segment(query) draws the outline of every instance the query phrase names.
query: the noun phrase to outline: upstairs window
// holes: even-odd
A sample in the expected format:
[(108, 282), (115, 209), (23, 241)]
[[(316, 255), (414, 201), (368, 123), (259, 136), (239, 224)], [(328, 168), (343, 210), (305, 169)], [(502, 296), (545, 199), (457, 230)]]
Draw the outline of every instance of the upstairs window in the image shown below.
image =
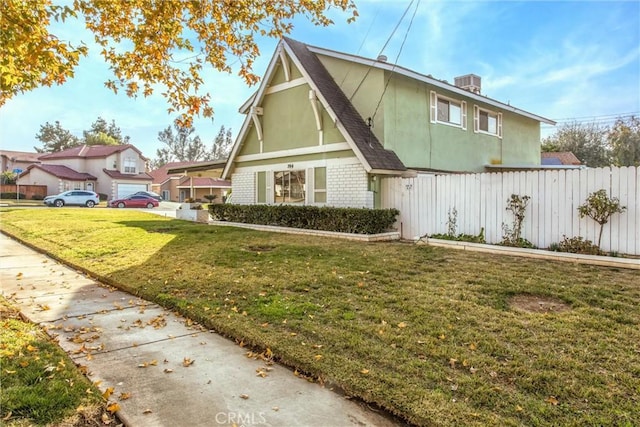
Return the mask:
[(493, 111), (482, 109), (476, 105), (474, 107), (474, 132), (488, 134), (502, 138), (502, 113), (497, 113)]
[(136, 169), (137, 163), (135, 158), (125, 158), (124, 161), (124, 173), (132, 173), (132, 174), (136, 173)]
[(431, 123), (440, 123), (458, 127), (466, 131), (466, 101), (462, 101), (442, 96), (431, 90), (430, 96), (431, 110)]

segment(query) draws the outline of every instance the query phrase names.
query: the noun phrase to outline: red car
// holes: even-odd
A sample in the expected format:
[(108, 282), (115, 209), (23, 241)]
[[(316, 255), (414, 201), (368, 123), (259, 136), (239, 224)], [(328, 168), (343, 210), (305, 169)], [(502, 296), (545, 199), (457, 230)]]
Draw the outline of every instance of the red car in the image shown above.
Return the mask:
[(121, 199), (112, 200), (109, 204), (110, 207), (125, 208), (153, 208), (159, 206), (159, 202), (155, 199), (147, 196), (139, 195), (131, 195)]

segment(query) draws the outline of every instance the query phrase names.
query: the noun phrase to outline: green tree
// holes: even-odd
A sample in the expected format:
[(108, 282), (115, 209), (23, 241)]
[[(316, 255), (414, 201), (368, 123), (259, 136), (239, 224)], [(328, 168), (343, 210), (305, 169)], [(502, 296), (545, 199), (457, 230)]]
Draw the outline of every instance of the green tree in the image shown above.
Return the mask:
[(0, 184), (4, 185), (9, 184), (16, 184), (17, 178), (19, 176), (11, 171), (5, 171), (1, 173), (0, 174)]
[(626, 207), (621, 205), (618, 198), (609, 198), (605, 189), (601, 189), (590, 194), (584, 204), (578, 207), (580, 218), (584, 218), (586, 216), (590, 217), (600, 225), (597, 246), (600, 247), (603, 230), (604, 225), (608, 222), (612, 215), (616, 213), (621, 213), (625, 211)]
[(231, 129), (225, 129), (224, 124), (220, 129), (217, 135), (214, 140), (209, 157), (211, 160), (226, 159), (229, 155), (233, 144), (232, 131)]
[(36, 134), (36, 138), (44, 144), (41, 148), (35, 146), (34, 149), (39, 153), (51, 153), (65, 150), (82, 144), (82, 142), (68, 130), (62, 127), (59, 121), (55, 121), (53, 125), (48, 122), (40, 126), (40, 131)]
[(606, 136), (607, 132), (606, 128), (601, 127), (593, 123), (589, 124), (585, 124), (577, 122), (573, 122), (562, 125), (555, 134), (543, 140), (541, 148), (543, 152), (556, 151), (570, 151), (584, 164), (590, 167), (602, 167), (610, 165), (610, 153), (607, 147)]
[(611, 155), (614, 166), (640, 166), (640, 118), (633, 116), (626, 120), (618, 118), (613, 126), (609, 131), (607, 135), (608, 142), (611, 149)]
[(151, 165), (156, 168), (168, 163), (178, 161), (182, 162), (189, 161), (199, 161), (210, 160), (210, 154), (199, 136), (193, 134), (196, 130), (192, 127), (187, 127), (181, 126), (178, 122), (174, 123), (175, 132), (170, 126), (158, 133), (158, 140), (165, 145), (163, 148), (157, 150), (155, 158)]
[(0, 0), (2, 15), (0, 30), (0, 105), (16, 95), (42, 85), (61, 84), (72, 76), (81, 56), (88, 54), (85, 46), (76, 47), (49, 32), (51, 22), (82, 16), (87, 29), (92, 32), (101, 54), (114, 74), (114, 78), (106, 82), (106, 86), (116, 92), (122, 89), (129, 97), (150, 96), (159, 85), (169, 104), (169, 111), (181, 112), (180, 123), (189, 127), (194, 115), (212, 116), (213, 111), (210, 105), (210, 95), (201, 91), (206, 66), (219, 71), (232, 72), (231, 63), (240, 63), (238, 74), (249, 84), (255, 84), (259, 78), (252, 70), (253, 63), (260, 54), (256, 39), (259, 35), (279, 38), (291, 32), (293, 18), (302, 15), (317, 25), (329, 26), (333, 22), (324, 15), (331, 7), (352, 13), (348, 20), (354, 20), (357, 14), (353, 0), (324, 0), (320, 1), (280, 0), (276, 1), (254, 0), (233, 1), (229, 0), (171, 1), (140, 0), (122, 1), (100, 0), (75, 0), (66, 6), (51, 5), (52, 0)]
[(113, 119), (110, 124), (101, 117), (98, 117), (96, 121), (92, 125), (90, 130), (83, 132), (83, 142), (88, 145), (120, 145), (129, 143), (129, 136), (123, 136), (120, 128), (116, 125)]

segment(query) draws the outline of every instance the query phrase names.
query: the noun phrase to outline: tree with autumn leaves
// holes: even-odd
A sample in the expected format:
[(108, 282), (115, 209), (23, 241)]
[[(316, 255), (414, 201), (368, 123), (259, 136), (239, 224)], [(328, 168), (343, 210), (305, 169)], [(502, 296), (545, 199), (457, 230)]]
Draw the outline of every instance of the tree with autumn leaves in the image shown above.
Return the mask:
[(122, 90), (130, 97), (149, 96), (160, 87), (169, 105), (168, 110), (179, 114), (180, 125), (191, 126), (193, 116), (212, 117), (209, 93), (202, 93), (203, 75), (206, 67), (225, 72), (232, 72), (231, 62), (240, 63), (238, 74), (250, 85), (256, 83), (260, 77), (253, 73), (252, 66), (259, 53), (256, 38), (260, 36), (281, 37), (292, 30), (292, 19), (301, 14), (317, 25), (327, 26), (333, 23), (326, 15), (329, 9), (336, 8), (349, 14), (349, 22), (358, 15), (353, 0), (242, 0), (153, 1), (149, 0), (74, 0), (58, 6), (53, 0), (0, 0), (0, 107), (10, 98), (38, 87), (63, 83), (72, 77), (81, 57), (86, 56), (89, 48), (80, 41), (64, 41), (49, 32), (52, 21), (63, 22), (70, 19), (84, 19), (86, 28), (93, 33), (101, 55), (113, 71), (113, 77), (104, 84), (116, 93)]

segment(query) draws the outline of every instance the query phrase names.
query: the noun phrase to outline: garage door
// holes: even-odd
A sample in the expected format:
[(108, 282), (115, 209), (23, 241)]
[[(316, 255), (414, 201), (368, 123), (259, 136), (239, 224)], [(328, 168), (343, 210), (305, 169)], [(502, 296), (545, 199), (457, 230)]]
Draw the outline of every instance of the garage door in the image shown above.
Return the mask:
[(146, 191), (148, 187), (144, 184), (118, 184), (117, 189), (117, 198), (122, 198), (130, 195), (136, 192), (141, 191)]

